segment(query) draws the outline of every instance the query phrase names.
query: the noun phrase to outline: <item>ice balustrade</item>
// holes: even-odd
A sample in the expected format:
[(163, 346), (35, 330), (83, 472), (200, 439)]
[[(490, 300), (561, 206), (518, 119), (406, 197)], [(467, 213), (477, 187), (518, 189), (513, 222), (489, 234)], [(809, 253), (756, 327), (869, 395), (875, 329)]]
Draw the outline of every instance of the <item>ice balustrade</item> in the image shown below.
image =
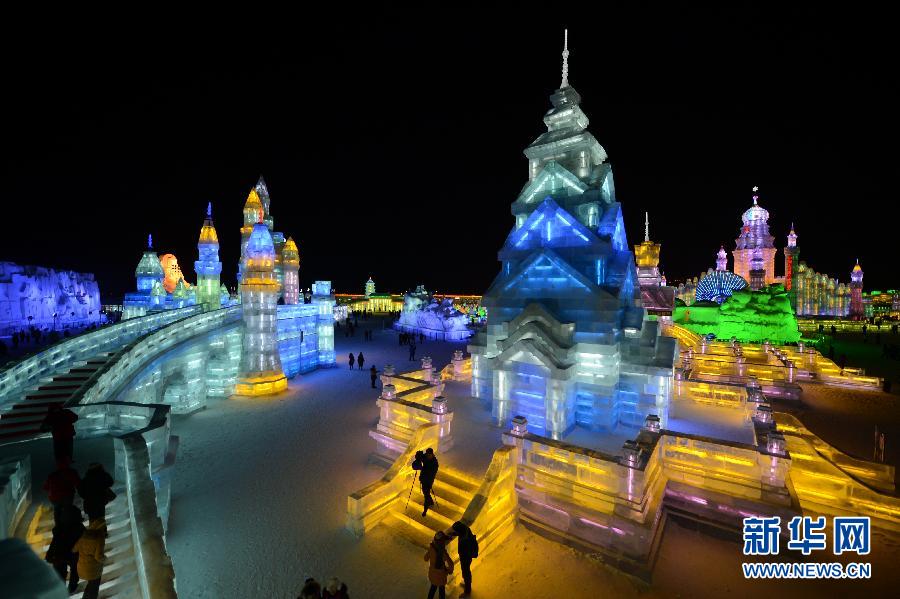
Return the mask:
[(873, 490), (850, 475), (842, 468), (819, 453), (813, 443), (805, 437), (789, 434), (785, 436), (786, 446), (793, 459), (790, 475), (793, 488), (804, 511), (819, 514), (827, 514), (835, 516), (869, 516), (872, 520), (872, 525), (896, 532), (900, 531), (900, 498)]
[(575, 545), (605, 552), (609, 561), (638, 575), (646, 575), (658, 538), (661, 507), (675, 497), (687, 498), (690, 510), (710, 511), (709, 518), (730, 518), (732, 524), (739, 523), (742, 514), (782, 512), (790, 508), (790, 496), (784, 481), (791, 461), (789, 456), (766, 452), (754, 446), (727, 442), (663, 430), (658, 432), (643, 431), (636, 441), (626, 442), (622, 456), (615, 456), (528, 433), (523, 418), (517, 428), (503, 436), (504, 443), (517, 447), (517, 477), (516, 486), (521, 521)]
[(394, 367), (388, 364), (381, 375), (382, 385), (382, 392), (376, 403), (380, 410), (378, 422), (375, 429), (368, 434), (377, 442), (375, 456), (393, 461), (404, 450), (419, 428), (424, 424), (432, 423), (438, 426), (438, 447), (442, 452), (450, 449), (454, 445), (451, 430), (453, 411), (449, 409), (442, 395), (443, 385), (440, 374), (431, 365), (431, 359), (426, 357), (422, 361), (423, 369), (399, 375), (394, 373)]
[(417, 428), (403, 451), (394, 461), (390, 467), (381, 478), (360, 490), (348, 496), (348, 512), (347, 529), (360, 537), (370, 530), (389, 514), (399, 501), (405, 500), (416, 474), (411, 465), (417, 451), (423, 451), (430, 447), (440, 454), (439, 445), (440, 424), (428, 423)]
[(155, 313), (106, 326), (56, 343), (39, 352), (0, 369), (0, 404), (17, 399), (20, 392), (38, 383), (41, 379), (105, 351), (112, 351), (133, 340), (159, 328), (201, 312), (202, 307), (197, 306), (183, 308)]
[(0, 527), (1, 539), (12, 537), (31, 500), (31, 462), (30, 455), (8, 457), (0, 461)]
[(200, 312), (177, 321), (131, 342), (101, 368), (91, 375), (85, 382), (72, 396), (67, 405), (89, 404), (105, 401), (120, 389), (149, 362), (163, 353), (191, 338), (239, 320), (241, 307), (237, 305), (207, 312)]
[(811, 347), (807, 347), (802, 341), (795, 346), (777, 346), (766, 342), (762, 344), (744, 344), (734, 341), (710, 341), (677, 325), (664, 325), (663, 333), (677, 339), (683, 348), (677, 364), (683, 368), (690, 366), (692, 378), (714, 378), (724, 381), (739, 382), (745, 377), (752, 376), (764, 382), (767, 394), (790, 398), (799, 398), (800, 389), (794, 383), (801, 381), (820, 382), (828, 385), (855, 388), (880, 389), (883, 383), (882, 378), (866, 376), (862, 369), (846, 368), (842, 369)]
[(470, 382), (472, 378), (472, 358), (463, 358), (463, 350), (455, 350), (451, 362), (444, 367), (441, 372), (441, 376), (442, 380), (450, 380), (455, 381)]
[[(810, 431), (793, 415), (781, 412), (774, 412), (773, 417), (779, 431), (785, 436), (789, 435), (799, 437), (808, 442), (819, 455), (852, 477), (869, 486), (881, 492), (892, 494), (895, 492), (895, 469), (892, 465), (868, 461), (852, 457), (832, 446)], [(806, 452), (791, 454), (797, 459), (805, 459)]]

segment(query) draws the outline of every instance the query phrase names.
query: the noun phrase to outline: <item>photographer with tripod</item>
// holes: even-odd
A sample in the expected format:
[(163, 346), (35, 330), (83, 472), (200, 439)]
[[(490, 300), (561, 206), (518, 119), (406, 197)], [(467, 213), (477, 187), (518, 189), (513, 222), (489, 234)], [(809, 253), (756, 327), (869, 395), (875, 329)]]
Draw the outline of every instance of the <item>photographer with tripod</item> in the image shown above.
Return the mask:
[(431, 496), (431, 490), (435, 480), (439, 466), (438, 461), (434, 453), (433, 449), (429, 447), (424, 451), (417, 451), (412, 466), (413, 469), (419, 472), (419, 477), (424, 498), (424, 509), (422, 514), (423, 518), (427, 513), (429, 507), (435, 503)]

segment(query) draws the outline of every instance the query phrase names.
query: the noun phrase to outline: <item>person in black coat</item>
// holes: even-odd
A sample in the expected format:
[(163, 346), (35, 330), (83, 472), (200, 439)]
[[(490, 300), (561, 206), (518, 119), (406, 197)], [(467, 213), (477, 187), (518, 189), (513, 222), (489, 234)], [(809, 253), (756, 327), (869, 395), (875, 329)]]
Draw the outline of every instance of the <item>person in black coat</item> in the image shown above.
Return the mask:
[(359, 352), (358, 356), (357, 357), (357, 361), (358, 369), (361, 370), (363, 369), (365, 361), (365, 358), (362, 352)]
[(419, 477), (424, 498), (424, 509), (422, 514), (423, 518), (427, 513), (427, 509), (435, 503), (431, 496), (431, 492), (439, 467), (438, 461), (434, 453), (432, 448), (428, 447), (424, 452), (420, 451), (416, 452), (416, 456), (412, 465), (412, 469), (420, 471)]
[(373, 366), (375, 365), (371, 366), (370, 371), (371, 386), (374, 390), (376, 388), (377, 374), (377, 370), (375, 366)]
[(478, 557), (478, 543), (476, 537), (469, 527), (457, 520), (452, 526), (453, 535), (458, 538), (458, 552), (463, 580), (464, 591), (460, 596), (461, 599), (469, 597), (471, 593), (472, 576), (471, 571), (471, 563), (474, 558)]
[(105, 506), (116, 497), (111, 488), (114, 483), (113, 477), (98, 463), (91, 463), (78, 488), (78, 493), (82, 498), (85, 512), (90, 520), (105, 519)]

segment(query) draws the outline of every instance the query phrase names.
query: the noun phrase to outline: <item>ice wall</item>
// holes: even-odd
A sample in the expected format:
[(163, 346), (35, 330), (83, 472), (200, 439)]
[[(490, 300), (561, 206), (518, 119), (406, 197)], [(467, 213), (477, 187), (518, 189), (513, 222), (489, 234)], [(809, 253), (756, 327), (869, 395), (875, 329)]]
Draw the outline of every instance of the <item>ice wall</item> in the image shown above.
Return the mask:
[(20, 265), (10, 262), (0, 262), (0, 333), (8, 333), (33, 326), (43, 329), (62, 329), (100, 323), (101, 319), (99, 286), (93, 274), (36, 266)]

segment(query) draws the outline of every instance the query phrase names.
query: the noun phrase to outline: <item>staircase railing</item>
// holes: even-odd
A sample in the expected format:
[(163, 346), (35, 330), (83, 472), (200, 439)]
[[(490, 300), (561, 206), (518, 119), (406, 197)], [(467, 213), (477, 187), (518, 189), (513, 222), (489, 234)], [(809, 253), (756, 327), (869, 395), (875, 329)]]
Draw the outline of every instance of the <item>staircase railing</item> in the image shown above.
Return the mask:
[(42, 350), (0, 369), (0, 406), (28, 387), (38, 383), (41, 378), (51, 375), (68, 365), (91, 357), (103, 351), (121, 346), (123, 342), (139, 337), (151, 331), (201, 311), (203, 307), (198, 306), (169, 310), (124, 321), (57, 342)]
[(439, 443), (440, 424), (425, 424), (417, 429), (404, 452), (400, 454), (387, 471), (379, 480), (348, 496), (348, 513), (347, 528), (357, 536), (361, 536), (371, 529), (390, 513), (397, 503), (404, 500), (413, 483), (415, 471), (410, 467), (416, 452), (431, 447), (437, 451)]

